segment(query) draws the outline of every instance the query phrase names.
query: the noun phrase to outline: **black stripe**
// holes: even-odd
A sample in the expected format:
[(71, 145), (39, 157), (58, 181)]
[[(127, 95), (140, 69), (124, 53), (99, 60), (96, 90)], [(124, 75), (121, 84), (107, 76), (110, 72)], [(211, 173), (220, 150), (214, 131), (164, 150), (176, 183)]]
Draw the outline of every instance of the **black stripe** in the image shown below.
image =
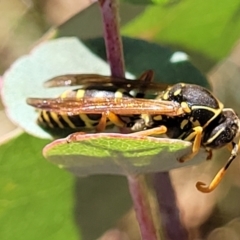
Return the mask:
[(51, 123), (54, 127), (55, 128), (59, 128), (59, 126), (54, 120), (52, 117), (51, 112), (50, 111), (46, 111), (47, 114)]
[[(75, 115), (71, 116), (68, 116), (69, 120), (72, 122), (76, 129), (77, 128), (85, 127), (85, 125), (84, 121), (82, 121), (80, 117), (78, 116), (80, 115)], [(62, 117), (61, 115), (57, 115), (59, 116), (59, 121), (63, 124), (64, 128), (71, 128), (68, 124)]]

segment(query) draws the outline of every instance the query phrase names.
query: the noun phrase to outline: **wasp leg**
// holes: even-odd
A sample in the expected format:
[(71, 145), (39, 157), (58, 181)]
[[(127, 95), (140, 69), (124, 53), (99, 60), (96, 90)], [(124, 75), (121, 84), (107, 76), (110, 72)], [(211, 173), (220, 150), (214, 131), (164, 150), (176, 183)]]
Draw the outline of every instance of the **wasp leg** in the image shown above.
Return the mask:
[(139, 76), (139, 80), (141, 80), (147, 83), (152, 82), (154, 77), (154, 72), (152, 70), (148, 70), (144, 72)]
[(159, 135), (163, 134), (167, 132), (167, 128), (164, 126), (159, 126), (161, 127), (151, 128), (153, 129), (144, 130), (139, 132), (131, 133), (130, 135), (142, 136), (146, 136)]
[(151, 127), (153, 125), (153, 121), (151, 116), (148, 114), (141, 114), (141, 119), (140, 119), (136, 121), (135, 122), (131, 127), (131, 130), (135, 132), (140, 131), (142, 131), (149, 127)]
[(96, 132), (100, 132), (104, 131), (106, 127), (107, 119), (106, 113), (103, 113), (101, 119), (100, 119), (98, 124), (95, 129)]
[(212, 154), (213, 156), (211, 148), (210, 150), (206, 150), (206, 151), (208, 154), (206, 161), (207, 160), (211, 160), (212, 158)]
[(104, 131), (106, 127), (107, 119), (109, 119), (111, 123), (112, 122), (115, 125), (119, 127), (123, 127), (125, 126), (125, 122), (124, 122), (115, 114), (111, 112), (105, 112), (107, 113), (103, 113), (101, 118), (97, 126), (96, 127), (96, 132), (100, 132)]
[(193, 139), (194, 139), (193, 145), (192, 148), (192, 152), (189, 154), (184, 156), (179, 159), (179, 162), (185, 162), (190, 160), (198, 153), (201, 146), (202, 133), (203, 129), (202, 127), (198, 126), (194, 128), (193, 127), (193, 132), (186, 138), (183, 140), (190, 141)]
[(197, 182), (196, 184), (196, 188), (200, 191), (204, 193), (208, 193), (214, 190), (218, 185), (223, 178), (226, 172), (226, 171), (232, 162), (236, 157), (238, 152), (239, 144), (232, 142), (232, 148), (231, 155), (228, 160), (224, 167), (219, 170), (219, 171), (211, 182), (209, 186), (206, 186), (206, 184), (202, 182)]
[(119, 118), (118, 115), (115, 114), (111, 112), (107, 112), (106, 114), (108, 119), (115, 125), (119, 127), (125, 127), (126, 123)]

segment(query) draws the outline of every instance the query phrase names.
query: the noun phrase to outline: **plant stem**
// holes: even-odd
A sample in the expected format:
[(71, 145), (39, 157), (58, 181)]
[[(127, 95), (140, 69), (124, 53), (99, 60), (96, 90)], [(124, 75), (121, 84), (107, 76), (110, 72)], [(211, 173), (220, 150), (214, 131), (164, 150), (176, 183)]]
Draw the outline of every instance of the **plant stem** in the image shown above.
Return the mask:
[[(109, 62), (112, 76), (119, 77), (124, 77), (125, 75), (124, 58), (123, 53), (122, 40), (120, 34), (119, 26), (119, 22), (118, 7), (117, 0), (99, 0), (104, 26), (104, 36), (107, 55), (108, 61)], [(149, 201), (148, 196), (147, 188), (145, 182), (144, 176), (128, 176), (129, 187), (133, 202), (135, 210), (141, 233), (143, 240), (158, 240), (160, 239), (157, 232), (152, 215)]]
[(163, 172), (155, 174), (154, 183), (154, 185), (161, 215), (161, 220), (162, 226), (168, 239), (175, 240), (184, 240), (188, 239), (188, 233), (187, 231), (182, 224), (180, 220), (180, 215), (178, 207), (177, 208), (176, 197), (175, 192), (172, 185), (170, 177), (169, 172)]
[(109, 62), (112, 76), (117, 77), (125, 77), (124, 57), (123, 55), (122, 40), (120, 35), (119, 24), (118, 5), (117, 0), (99, 0), (104, 26), (104, 36), (107, 55), (108, 61)]
[(142, 239), (145, 240), (159, 240), (160, 238), (155, 226), (148, 197), (148, 193), (147, 188), (145, 181), (144, 175), (140, 175), (136, 176), (130, 175), (128, 178), (129, 187), (131, 195), (134, 205), (136, 215), (139, 225), (141, 233)]

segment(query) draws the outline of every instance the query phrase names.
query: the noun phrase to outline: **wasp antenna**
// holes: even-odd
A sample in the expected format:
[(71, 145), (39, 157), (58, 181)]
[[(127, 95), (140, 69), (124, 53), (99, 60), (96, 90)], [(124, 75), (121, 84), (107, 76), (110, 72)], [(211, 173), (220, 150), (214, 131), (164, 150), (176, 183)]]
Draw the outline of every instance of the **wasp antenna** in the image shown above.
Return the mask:
[(216, 175), (212, 181), (209, 186), (206, 186), (206, 184), (202, 182), (197, 182), (196, 187), (198, 190), (204, 193), (208, 193), (214, 190), (218, 185), (223, 178), (226, 172), (226, 171), (236, 157), (238, 152), (238, 144), (232, 142), (233, 149), (232, 150), (231, 155), (224, 167), (221, 169), (219, 171)]
[(217, 187), (224, 176), (226, 172), (226, 171), (225, 167), (221, 169), (217, 174), (212, 181), (209, 186), (206, 186), (206, 184), (202, 182), (198, 182), (196, 183), (196, 187), (199, 191), (203, 193), (207, 193), (211, 192)]

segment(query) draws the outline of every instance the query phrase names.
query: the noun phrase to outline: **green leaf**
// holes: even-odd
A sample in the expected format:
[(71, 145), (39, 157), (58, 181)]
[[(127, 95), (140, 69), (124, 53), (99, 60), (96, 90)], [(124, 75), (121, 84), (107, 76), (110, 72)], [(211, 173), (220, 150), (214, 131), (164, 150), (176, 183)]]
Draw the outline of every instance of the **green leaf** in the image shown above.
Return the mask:
[(156, 172), (167, 171), (172, 169), (195, 164), (206, 159), (206, 153), (199, 154), (195, 159), (183, 164), (176, 160), (184, 155), (191, 152), (191, 143), (185, 141), (162, 138), (144, 137), (128, 134), (99, 133), (101, 134), (75, 134), (64, 139), (60, 139), (55, 141), (44, 148), (44, 156), (50, 160), (51, 162), (69, 170), (78, 176), (81, 176), (95, 174), (115, 174), (119, 175), (138, 174), (150, 172)]
[(230, 1), (226, 0), (219, 1), (213, 0), (206, 1), (198, 0), (193, 1), (189, 0), (180, 1), (176, 4), (163, 7), (159, 5), (148, 6), (144, 13), (138, 16), (132, 21), (125, 25), (122, 29), (122, 34), (132, 37), (138, 37), (165, 44), (172, 45), (180, 49), (185, 49), (191, 52), (199, 53), (207, 57), (216, 61), (224, 57), (229, 52), (233, 45), (238, 39), (240, 35), (239, 0), (234, 0)]
[(43, 147), (48, 141), (34, 138), (26, 134), (24, 134), (19, 137), (1, 146), (0, 147), (0, 220), (1, 229), (0, 234), (0, 239), (9, 240), (13, 239), (24, 240), (41, 239), (50, 240), (78, 239), (77, 229), (74, 224), (72, 213), (72, 207), (74, 202), (72, 194), (72, 190), (73, 180), (72, 176), (46, 162), (41, 153)]
[[(143, 72), (148, 69), (154, 70), (155, 76), (154, 81), (161, 83), (161, 82), (171, 84), (182, 82), (196, 84), (206, 87), (209, 87), (208, 81), (204, 75), (192, 64), (189, 56), (183, 52), (175, 52), (166, 47), (162, 46), (139, 39), (134, 39), (126, 37), (123, 37), (124, 54), (127, 71), (135, 75), (135, 76), (139, 76)], [(105, 47), (104, 42), (102, 38), (98, 38), (96, 39), (91, 39), (84, 41), (87, 47), (91, 49), (92, 51), (106, 61)]]
[(109, 69), (106, 63), (92, 54), (77, 38), (62, 38), (43, 43), (34, 49), (32, 53), (17, 60), (5, 74), (3, 77), (3, 91), (2, 98), (7, 110), (8, 117), (15, 123), (21, 127), (27, 132), (35, 136), (42, 138), (51, 138), (51, 135), (45, 131), (36, 124), (36, 120), (38, 116), (38, 112), (33, 108), (26, 104), (26, 99), (29, 97), (56, 97), (66, 90), (66, 87), (47, 89), (43, 87), (43, 83), (47, 80), (51, 78), (59, 75), (75, 73), (96, 73), (109, 75)]

